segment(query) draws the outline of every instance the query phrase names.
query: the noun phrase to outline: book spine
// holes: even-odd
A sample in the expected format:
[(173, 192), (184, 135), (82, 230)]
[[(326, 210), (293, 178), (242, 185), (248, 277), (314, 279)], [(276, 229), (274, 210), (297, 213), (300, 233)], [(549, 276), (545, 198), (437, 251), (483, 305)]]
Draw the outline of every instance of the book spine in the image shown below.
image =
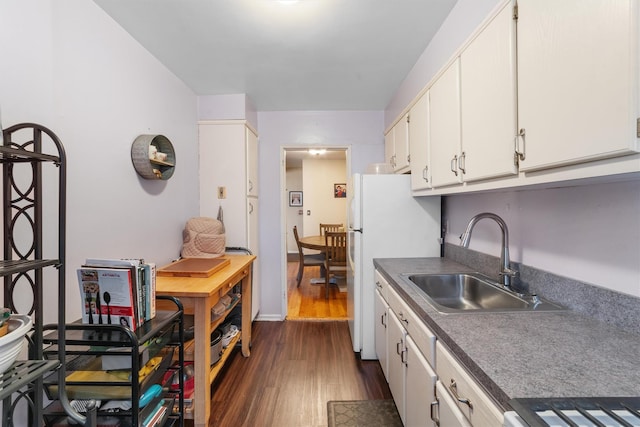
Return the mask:
[(153, 319), (156, 315), (156, 267), (155, 263), (147, 263), (145, 266), (145, 284), (147, 287), (146, 303), (147, 307), (147, 312), (148, 320)]

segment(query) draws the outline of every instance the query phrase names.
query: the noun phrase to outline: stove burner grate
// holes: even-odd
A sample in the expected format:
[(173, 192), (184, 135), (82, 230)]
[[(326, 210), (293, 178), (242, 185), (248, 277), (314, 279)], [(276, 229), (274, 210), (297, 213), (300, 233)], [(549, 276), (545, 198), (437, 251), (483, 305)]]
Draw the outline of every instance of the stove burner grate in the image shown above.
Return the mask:
[(585, 426), (608, 427), (615, 426), (630, 427), (640, 427), (640, 397), (574, 397), (572, 398), (520, 398), (512, 399), (509, 403), (522, 419), (532, 427), (546, 427), (551, 426), (566, 427)]

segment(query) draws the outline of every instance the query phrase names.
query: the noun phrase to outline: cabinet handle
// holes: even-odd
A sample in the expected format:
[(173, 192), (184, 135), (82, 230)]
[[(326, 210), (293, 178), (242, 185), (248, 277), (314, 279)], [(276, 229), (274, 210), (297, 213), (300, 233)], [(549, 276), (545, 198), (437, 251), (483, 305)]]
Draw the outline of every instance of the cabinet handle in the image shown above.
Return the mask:
[(249, 214), (252, 214), (254, 210), (253, 203), (249, 203)]
[(454, 176), (458, 176), (458, 172), (456, 168), (458, 158), (457, 154), (456, 156), (455, 154), (450, 163), (450, 167), (451, 171), (456, 175)]
[(408, 325), (408, 319), (405, 318), (403, 313), (401, 312), (399, 312), (398, 316), (400, 321), (404, 323), (406, 325)]
[(463, 173), (461, 174), (466, 174), (466, 153), (464, 152), (462, 152), (458, 160), (458, 169)]
[(381, 285), (380, 281), (376, 281), (375, 283), (377, 288), (380, 289), (382, 289), (382, 285)]
[(454, 379), (452, 378), (451, 377), (451, 382), (449, 386), (449, 389), (453, 395), (455, 399), (459, 402), (468, 405), (469, 409), (473, 409), (473, 406), (469, 399), (463, 397), (459, 397), (457, 389), (457, 385)]
[(388, 313), (383, 313), (381, 316), (381, 324), (386, 328), (387, 326), (385, 321), (386, 315)]
[(440, 422), (439, 419), (434, 416), (435, 414), (435, 408), (437, 408), (439, 404), (438, 400), (434, 400), (436, 401), (431, 402), (430, 407), (430, 416), (431, 420), (435, 423), (436, 426), (440, 426)]
[(248, 182), (249, 192), (253, 191), (253, 184), (252, 180), (249, 180)]
[(405, 347), (402, 351), (400, 355), (401, 361), (402, 364), (406, 366), (407, 364), (407, 358), (406, 360), (407, 352), (407, 348)]
[(428, 166), (425, 166), (422, 171), (422, 178), (426, 181), (424, 182), (429, 182), (427, 173), (428, 171)]
[(401, 341), (397, 343), (396, 344), (396, 351), (398, 355), (401, 355), (401, 351), (400, 349), (402, 345), (402, 341)]
[[(514, 160), (517, 166), (519, 161), (524, 161), (525, 159), (526, 142), (525, 138), (526, 132), (524, 128), (521, 128), (518, 133), (514, 138), (515, 142), (515, 149)], [(520, 146), (520, 141), (522, 141), (522, 149)]]

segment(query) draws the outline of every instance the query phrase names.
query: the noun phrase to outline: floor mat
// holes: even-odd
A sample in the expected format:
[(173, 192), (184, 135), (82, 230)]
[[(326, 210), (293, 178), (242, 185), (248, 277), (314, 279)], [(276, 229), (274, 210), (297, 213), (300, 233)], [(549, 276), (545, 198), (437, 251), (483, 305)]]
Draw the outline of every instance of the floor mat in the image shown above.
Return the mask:
[(327, 403), (328, 419), (328, 427), (358, 427), (362, 426), (371, 427), (402, 427), (402, 421), (393, 400), (361, 400), (359, 401), (330, 401)]

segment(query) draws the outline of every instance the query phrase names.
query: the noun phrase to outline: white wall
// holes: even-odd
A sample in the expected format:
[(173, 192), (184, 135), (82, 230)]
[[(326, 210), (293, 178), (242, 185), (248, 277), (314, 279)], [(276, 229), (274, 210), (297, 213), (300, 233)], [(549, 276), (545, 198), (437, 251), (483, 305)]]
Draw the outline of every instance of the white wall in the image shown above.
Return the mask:
[[(458, 236), (463, 232), (469, 219), (475, 214), (485, 211), (494, 212), (503, 217), (509, 226), (513, 259), (530, 266), (640, 297), (640, 181), (527, 191), (508, 191), (450, 196), (444, 198), (445, 220), (448, 229), (446, 241), (459, 245)], [(457, 48), (466, 41), (476, 28), (503, 0), (459, 0), (439, 31), (396, 93), (385, 111), (385, 124), (389, 124), (446, 63)], [(499, 237), (497, 227), (488, 220), (482, 220), (472, 236), (470, 248), (495, 256), (499, 254)]]
[[(303, 194), (303, 207), (295, 207), (286, 206), (286, 222), (287, 244), (287, 252), (297, 254), (298, 250), (296, 242), (292, 231), (294, 226), (297, 226), (298, 233), (301, 238), (304, 234), (303, 224), (305, 199)], [(303, 191), (303, 181), (302, 168), (292, 168), (286, 170), (286, 184), (285, 193), (288, 197), (290, 191)]]
[[(323, 160), (312, 158), (303, 160), (303, 173), (304, 193), (311, 195), (306, 200), (304, 208), (304, 235), (319, 235), (319, 223), (346, 224), (347, 205), (346, 198), (334, 198), (334, 184), (342, 183), (346, 185), (347, 181), (345, 160)], [(309, 210), (310, 215), (306, 215)]]
[(260, 149), (259, 169), (260, 191), (260, 252), (262, 256), (261, 271), (261, 278), (263, 286), (260, 319), (283, 319), (286, 313), (286, 308), (283, 304), (286, 291), (286, 278), (282, 269), (286, 248), (281, 244), (287, 236), (283, 218), (286, 198), (281, 190), (283, 185), (281, 147), (296, 146), (351, 147), (351, 162), (348, 166), (351, 173), (364, 172), (369, 163), (381, 162), (384, 157), (383, 111), (363, 112), (306, 112), (258, 112)]
[(497, 5), (504, 2), (504, 0), (458, 0), (456, 4), (410, 72), (394, 94), (389, 104), (385, 110), (385, 127), (389, 126), (401, 113), (402, 111), (443, 67), (455, 52), (472, 34)]
[[(446, 241), (453, 244), (460, 244), (459, 238), (472, 216), (485, 211), (494, 212), (503, 218), (509, 227), (511, 259), (546, 271), (635, 296), (640, 296), (640, 181), (625, 182), (543, 190), (507, 191), (495, 193), (450, 196), (445, 198), (445, 224), (447, 228)], [(500, 234), (498, 226), (493, 221), (484, 219), (477, 224), (472, 234), (469, 248), (498, 257), (500, 252)]]
[[(81, 314), (75, 269), (88, 257), (139, 257), (163, 265), (178, 256), (182, 239), (182, 229), (186, 220), (198, 212), (196, 97), (187, 87), (135, 41), (93, 2), (82, 0), (3, 0), (0, 4), (0, 54), (3, 58), (0, 76), (0, 103), (3, 127), (27, 121), (40, 123), (52, 129), (62, 140), (68, 156), (67, 251), (67, 317), (72, 321)], [(173, 177), (167, 181), (150, 181), (139, 178), (132, 166), (130, 155), (131, 144), (138, 134), (164, 134), (174, 145), (177, 166)], [(48, 308), (45, 321), (55, 321), (55, 307)], [(47, 245), (54, 244), (56, 238), (50, 230), (46, 230)], [(56, 298), (48, 299), (44, 298), (53, 305)]]

